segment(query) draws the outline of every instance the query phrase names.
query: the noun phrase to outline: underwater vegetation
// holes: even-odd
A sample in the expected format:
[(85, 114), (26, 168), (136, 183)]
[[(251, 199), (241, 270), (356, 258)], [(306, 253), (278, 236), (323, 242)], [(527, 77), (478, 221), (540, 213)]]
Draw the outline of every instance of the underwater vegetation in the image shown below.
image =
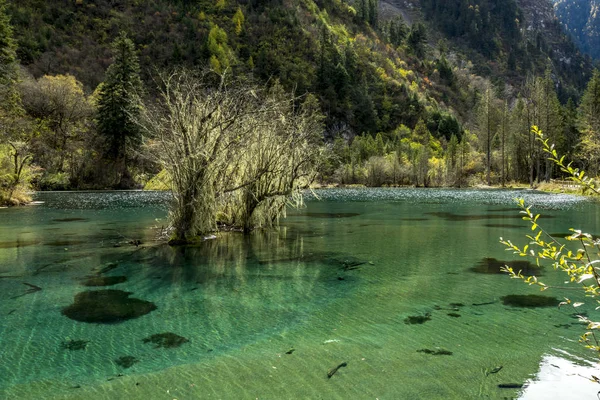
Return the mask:
[(532, 308), (545, 307), (553, 307), (557, 306), (560, 302), (557, 298), (546, 296), (530, 294), (528, 295), (509, 295), (501, 297), (501, 299), (504, 305), (514, 307)]
[(151, 302), (129, 297), (132, 293), (118, 290), (108, 290), (88, 291), (76, 294), (72, 305), (63, 308), (62, 314), (71, 319), (82, 322), (91, 323), (100, 323), (107, 324), (118, 323), (145, 315), (157, 308), (155, 304)]
[(155, 334), (143, 339), (143, 343), (150, 343), (154, 344), (154, 348), (175, 348), (179, 347), (183, 344), (189, 342), (189, 340), (183, 337), (178, 335), (171, 332), (164, 332), (166, 333)]
[(504, 272), (500, 269), (506, 266), (511, 267), (516, 272), (521, 271), (525, 275), (531, 275), (542, 276), (542, 268), (539, 266), (528, 261), (522, 260), (510, 261), (498, 260), (494, 258), (484, 258), (475, 265), (468, 270), (476, 273), (487, 274), (504, 274)]

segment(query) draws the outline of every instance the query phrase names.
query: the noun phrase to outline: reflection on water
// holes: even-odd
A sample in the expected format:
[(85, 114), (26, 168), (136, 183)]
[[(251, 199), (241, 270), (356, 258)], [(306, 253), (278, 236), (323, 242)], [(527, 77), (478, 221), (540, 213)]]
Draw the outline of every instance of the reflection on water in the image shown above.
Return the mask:
[(564, 399), (592, 400), (597, 398), (597, 394), (600, 390), (598, 383), (593, 381), (593, 377), (597, 376), (599, 371), (599, 365), (582, 358), (572, 355), (567, 352), (555, 349), (551, 354), (547, 354), (543, 356), (539, 366), (539, 370), (532, 379), (528, 380), (521, 394), (520, 399), (525, 400)]
[[(549, 231), (562, 232), (573, 226), (598, 231), (597, 205), (574, 196), (550, 196), (533, 192), (387, 189), (320, 190), (320, 201), (309, 200), (307, 209), (291, 212), (279, 230), (246, 236), (227, 232), (194, 246), (172, 247), (155, 243), (157, 228), (163, 227), (168, 194), (132, 192), (84, 193), (48, 193), (39, 195), (40, 206), (0, 210), (0, 398), (156, 398), (158, 388), (171, 398), (206, 398), (208, 393), (217, 398), (393, 398), (428, 399), (501, 398), (527, 394), (537, 383), (521, 388), (537, 371), (539, 361), (554, 348), (587, 356), (578, 344), (564, 339), (578, 337), (580, 327), (566, 308), (555, 309), (556, 293), (542, 297), (528, 287), (497, 273), (501, 262), (539, 273), (535, 266), (515, 262), (498, 242), (499, 235), (519, 240), (516, 215), (510, 212), (514, 196), (525, 194), (534, 205), (553, 217), (544, 221)], [(546, 268), (544, 278), (548, 284), (561, 284), (562, 278)], [(580, 312), (595, 313), (592, 306)], [(547, 380), (542, 373), (535, 382)]]

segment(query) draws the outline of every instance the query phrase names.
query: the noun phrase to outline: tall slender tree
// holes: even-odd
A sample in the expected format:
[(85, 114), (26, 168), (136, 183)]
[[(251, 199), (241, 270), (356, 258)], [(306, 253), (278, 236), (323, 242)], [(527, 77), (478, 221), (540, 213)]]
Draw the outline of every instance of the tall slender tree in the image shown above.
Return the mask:
[(491, 185), (492, 143), (498, 129), (498, 101), (491, 86), (488, 86), (482, 94), (477, 107), (477, 131), (481, 148), (485, 152), (486, 158), (486, 180), (488, 185)]
[(138, 100), (139, 93), (142, 89), (142, 84), (139, 74), (139, 66), (138, 59), (133, 42), (129, 39), (125, 33), (121, 33), (113, 43), (114, 61), (107, 70), (105, 80), (102, 85), (99, 92), (97, 121), (99, 133), (104, 136), (106, 143), (106, 158), (117, 163), (120, 167), (120, 175), (127, 174), (127, 152), (128, 146), (139, 141), (139, 129), (136, 123), (140, 109)]

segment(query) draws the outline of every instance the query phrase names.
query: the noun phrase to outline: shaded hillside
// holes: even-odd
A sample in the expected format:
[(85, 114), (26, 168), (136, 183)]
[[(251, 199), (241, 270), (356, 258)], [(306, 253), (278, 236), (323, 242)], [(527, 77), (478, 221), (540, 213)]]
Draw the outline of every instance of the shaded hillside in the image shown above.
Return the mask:
[(551, 2), (547, 0), (473, 0), (455, 0), (451, 1), (433, 0), (421, 0), (420, 5), (426, 20), (442, 32), (462, 49), (473, 62), (477, 73), (484, 76), (507, 78), (515, 86), (520, 87), (528, 74), (541, 75), (548, 66), (555, 72), (560, 98), (565, 102), (570, 97), (577, 97), (591, 76), (592, 66), (590, 59), (581, 53), (571, 39), (567, 36), (554, 15)]
[(574, 40), (583, 51), (595, 59), (600, 59), (600, 3), (596, 0), (554, 0), (556, 14), (566, 30), (571, 34)]

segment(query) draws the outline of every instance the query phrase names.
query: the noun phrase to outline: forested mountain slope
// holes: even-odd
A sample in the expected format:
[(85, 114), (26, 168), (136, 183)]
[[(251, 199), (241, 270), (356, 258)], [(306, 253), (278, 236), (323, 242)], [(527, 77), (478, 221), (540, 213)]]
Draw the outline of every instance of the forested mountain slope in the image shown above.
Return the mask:
[[(577, 104), (592, 73), (591, 60), (581, 54), (554, 17), (552, 4), (547, 0), (355, 0), (349, 3), (341, 0), (53, 0), (0, 0), (11, 22), (17, 58), (24, 71), (14, 89), (20, 91), (27, 128), (13, 133), (23, 145), (22, 157), (38, 171), (32, 180), (40, 188), (128, 187), (145, 182), (157, 169), (138, 158), (135, 140), (126, 146), (118, 136), (118, 122), (103, 120), (103, 92), (120, 84), (107, 70), (119, 60), (118, 47), (133, 51), (128, 56), (142, 78), (133, 77), (143, 96), (151, 100), (156, 96), (156, 76), (163, 71), (179, 67), (206, 68), (238, 77), (246, 77), (265, 86), (279, 81), (285, 90), (300, 95), (314, 92), (324, 115), (324, 137), (329, 154), (320, 178), (343, 183), (445, 185), (500, 182), (548, 179), (554, 172), (540, 161), (539, 150), (530, 143), (529, 127), (536, 123), (556, 138), (562, 149), (573, 151), (581, 138), (575, 116)], [(47, 104), (68, 99), (61, 111), (76, 104), (78, 112), (66, 119)], [(111, 151), (111, 141), (119, 141), (120, 152)], [(7, 161), (14, 151), (4, 147)]]
[(558, 86), (559, 97), (564, 103), (570, 97), (577, 97), (591, 76), (592, 63), (590, 59), (582, 54), (574, 43), (565, 33), (554, 14), (552, 3), (548, 0), (455, 0), (451, 1), (435, 0), (384, 0), (407, 13), (414, 15), (416, 10), (421, 11), (423, 16), (431, 25), (452, 42), (455, 48), (474, 64), (474, 71), (480, 75), (504, 79), (518, 87), (522, 84), (528, 74), (542, 74), (549, 65), (554, 72)]
[(554, 0), (556, 14), (567, 32), (571, 34), (574, 40), (583, 51), (595, 59), (600, 59), (600, 2), (596, 0)]
[[(400, 36), (391, 39), (386, 8), (377, 4), (376, 0), (357, 0), (352, 4), (331, 0), (274, 0), (270, 1), (182, 0), (96, 0), (12, 0), (8, 9), (18, 43), (18, 58), (35, 76), (71, 73), (91, 91), (103, 80), (105, 71), (111, 61), (110, 44), (121, 30), (127, 31), (139, 50), (143, 79), (148, 83), (154, 71), (177, 65), (198, 65), (211, 63), (221, 69), (228, 67), (239, 73), (252, 72), (263, 80), (278, 77), (287, 89), (295, 88), (297, 93), (311, 91), (319, 93), (332, 128), (349, 127), (352, 133), (388, 131), (403, 123), (412, 127), (432, 100), (453, 103), (461, 114), (471, 106), (464, 95), (453, 94), (452, 85), (438, 77), (437, 52), (431, 49), (424, 52), (414, 51), (421, 43), (399, 46), (410, 33), (404, 24)], [(471, 62), (473, 73), (521, 85), (528, 72), (541, 75), (549, 64), (558, 77), (560, 98), (577, 97), (590, 76), (590, 64), (565, 37), (552, 15), (550, 2), (537, 0), (466, 0), (452, 1), (430, 0), (386, 0), (393, 4), (410, 23), (424, 19), (430, 23), (429, 41), (435, 48), (435, 41), (444, 37), (451, 39), (449, 60), (459, 67)], [(388, 108), (389, 101), (413, 106), (402, 110)]]

